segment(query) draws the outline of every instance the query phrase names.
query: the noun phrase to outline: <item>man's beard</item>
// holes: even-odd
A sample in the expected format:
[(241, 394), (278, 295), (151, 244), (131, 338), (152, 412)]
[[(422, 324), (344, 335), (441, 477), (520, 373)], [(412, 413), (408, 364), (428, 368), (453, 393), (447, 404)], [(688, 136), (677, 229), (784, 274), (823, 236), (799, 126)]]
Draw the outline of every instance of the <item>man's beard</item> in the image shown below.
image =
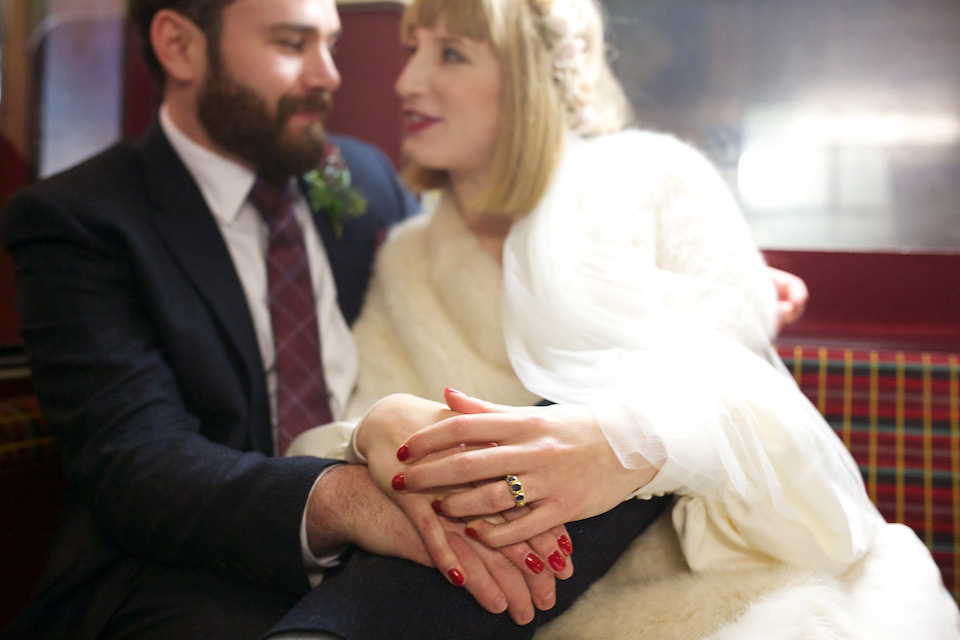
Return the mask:
[[(278, 102), (275, 114), (271, 114), (268, 103), (252, 90), (238, 83), (223, 67), (221, 60), (213, 60), (198, 99), (198, 117), (211, 141), (255, 168), (258, 174), (272, 180), (281, 181), (316, 168), (323, 157), (326, 144), (326, 132), (322, 124), (332, 104), (331, 94), (327, 91), (319, 91), (302, 96), (283, 96)], [(292, 114), (303, 111), (316, 113), (319, 117), (318, 122), (295, 133), (287, 131), (287, 124)]]

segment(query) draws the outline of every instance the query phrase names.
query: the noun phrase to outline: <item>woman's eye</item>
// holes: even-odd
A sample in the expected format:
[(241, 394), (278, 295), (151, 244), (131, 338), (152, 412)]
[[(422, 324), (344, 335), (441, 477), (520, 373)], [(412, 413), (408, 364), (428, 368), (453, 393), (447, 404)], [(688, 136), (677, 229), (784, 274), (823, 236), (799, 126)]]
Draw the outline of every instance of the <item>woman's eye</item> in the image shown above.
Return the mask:
[(442, 54), (443, 60), (446, 62), (456, 63), (465, 62), (466, 58), (457, 50), (449, 47), (445, 47)]

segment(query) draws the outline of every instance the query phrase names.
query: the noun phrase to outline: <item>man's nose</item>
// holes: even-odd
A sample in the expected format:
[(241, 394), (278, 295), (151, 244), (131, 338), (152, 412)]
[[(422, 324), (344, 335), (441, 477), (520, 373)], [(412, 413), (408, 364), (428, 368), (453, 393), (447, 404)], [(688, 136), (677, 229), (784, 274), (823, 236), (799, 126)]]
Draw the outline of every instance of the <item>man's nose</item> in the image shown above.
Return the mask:
[(308, 88), (312, 89), (320, 88), (332, 91), (338, 88), (341, 83), (341, 77), (333, 59), (332, 52), (327, 44), (320, 44), (313, 55), (309, 56), (304, 69), (304, 78)]

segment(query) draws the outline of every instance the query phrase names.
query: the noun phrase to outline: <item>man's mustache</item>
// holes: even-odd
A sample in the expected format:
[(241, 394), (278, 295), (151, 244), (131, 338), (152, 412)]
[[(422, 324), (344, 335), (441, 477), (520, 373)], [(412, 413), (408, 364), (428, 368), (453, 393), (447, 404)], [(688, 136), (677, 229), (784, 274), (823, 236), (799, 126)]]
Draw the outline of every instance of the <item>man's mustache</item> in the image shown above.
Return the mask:
[(278, 108), (278, 117), (280, 122), (285, 122), (293, 113), (308, 112), (316, 113), (324, 121), (333, 105), (332, 93), (328, 91), (320, 91), (300, 96), (285, 96), (279, 101)]

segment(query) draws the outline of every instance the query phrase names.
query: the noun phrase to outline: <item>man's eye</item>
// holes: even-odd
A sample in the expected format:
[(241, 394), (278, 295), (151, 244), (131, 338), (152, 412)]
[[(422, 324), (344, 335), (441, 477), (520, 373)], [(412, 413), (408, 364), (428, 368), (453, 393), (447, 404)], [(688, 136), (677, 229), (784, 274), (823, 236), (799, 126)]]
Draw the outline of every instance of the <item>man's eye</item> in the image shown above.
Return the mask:
[(305, 47), (305, 41), (301, 39), (285, 39), (277, 41), (281, 47), (282, 47), (298, 53), (302, 52)]

